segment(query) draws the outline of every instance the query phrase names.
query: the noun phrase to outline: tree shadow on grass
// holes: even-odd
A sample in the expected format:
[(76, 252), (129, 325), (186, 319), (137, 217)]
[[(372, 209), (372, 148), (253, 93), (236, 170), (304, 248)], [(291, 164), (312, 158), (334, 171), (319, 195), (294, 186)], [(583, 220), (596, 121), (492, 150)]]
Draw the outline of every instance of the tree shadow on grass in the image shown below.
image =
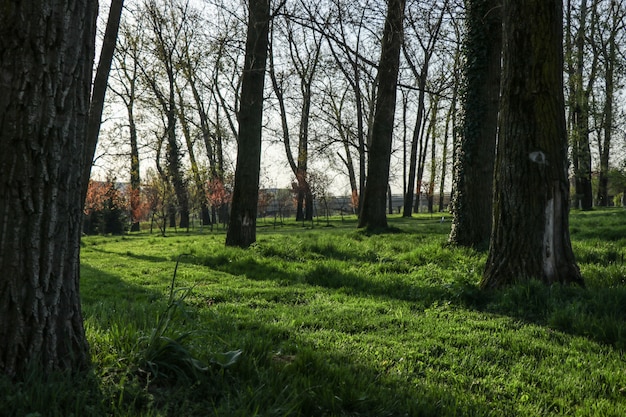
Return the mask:
[(120, 252), (109, 251), (101, 248), (95, 247), (90, 247), (88, 251), (100, 253), (107, 256), (116, 256), (127, 257), (150, 262), (154, 262), (159, 263), (172, 261), (172, 257), (160, 256), (156, 256), (139, 254), (132, 251)]
[(538, 281), (530, 281), (499, 290), (484, 293), (482, 303), (473, 307), (484, 312), (504, 315), (576, 336), (581, 336), (593, 341), (611, 346), (622, 351), (626, 351), (626, 287), (622, 286), (609, 288), (603, 287), (582, 288), (577, 286), (567, 286), (559, 285), (547, 286)]
[[(149, 393), (139, 390), (125, 393), (128, 403), (116, 404), (117, 411), (127, 409), (142, 412), (150, 410), (177, 410), (182, 413), (195, 409), (212, 409), (224, 414), (243, 415), (247, 413), (269, 415), (282, 414), (307, 416), (328, 415), (351, 415), (374, 416), (395, 414), (406, 415), (480, 415), (490, 408), (488, 404), (460, 397), (460, 391), (446, 388), (435, 389), (422, 384), (403, 384), (402, 378), (362, 364), (347, 352), (300, 341), (295, 350), (285, 355), (279, 353), (280, 346), (294, 336), (279, 325), (274, 325), (255, 319), (221, 312), (213, 317), (212, 327), (219, 332), (221, 342), (245, 351), (238, 362), (220, 377), (231, 382), (214, 387), (215, 392), (208, 396), (205, 384), (195, 384), (184, 388), (176, 384), (160, 387), (159, 401), (148, 402)], [(158, 309), (150, 306), (165, 298), (164, 294), (138, 285), (129, 284), (119, 277), (84, 264), (82, 270), (83, 303), (89, 325), (103, 332), (121, 332), (114, 337), (133, 337), (118, 326), (121, 322), (134, 329), (146, 325), (146, 310), (153, 312)], [(289, 274), (280, 274), (277, 269), (261, 267), (250, 258), (234, 265), (229, 264), (228, 273), (255, 271), (249, 279), (259, 279), (263, 276), (273, 279), (289, 280)], [(325, 281), (323, 277), (338, 271), (319, 269), (305, 277), (303, 283), (334, 288), (331, 280)], [(358, 286), (355, 275), (345, 274), (338, 278), (346, 286), (353, 285)], [(112, 352), (118, 352), (119, 346), (111, 346)], [(108, 398), (101, 398), (101, 404), (107, 403)], [(115, 389), (129, 389), (121, 386)], [(58, 411), (64, 413), (61, 406)]]
[[(253, 320), (241, 322), (240, 317), (237, 339), (244, 340), (242, 360), (230, 370), (235, 380), (240, 381), (242, 385), (235, 385), (237, 392), (230, 396), (233, 400), (215, 405), (218, 414), (231, 415), (245, 415), (248, 411), (251, 415), (338, 416), (436, 416), (440, 417), (466, 415), (480, 416), (490, 414), (493, 405), (487, 399), (481, 400), (464, 394), (460, 388), (441, 385), (435, 388), (420, 380), (409, 381), (410, 377), (392, 372), (383, 365), (379, 368), (364, 364), (347, 349), (301, 340), (298, 336), (287, 333), (279, 326)], [(292, 336), (294, 347), (284, 352), (278, 349)]]
[[(295, 285), (315, 286), (331, 290), (341, 290), (345, 295), (368, 296), (412, 302), (415, 306), (424, 308), (436, 303), (448, 303), (463, 308), (498, 315), (505, 315), (519, 320), (577, 336), (582, 336), (594, 341), (609, 345), (621, 350), (626, 350), (626, 286), (598, 287), (586, 288), (557, 285), (549, 287), (538, 281), (517, 284), (508, 288), (492, 291), (484, 291), (478, 288), (478, 284), (460, 275), (457, 280), (443, 284), (412, 281), (408, 274), (404, 280), (398, 275), (388, 280), (372, 279), (364, 275), (342, 270), (339, 266), (323, 262), (314, 262), (312, 267), (297, 273), (287, 271), (270, 262), (250, 256), (234, 260), (219, 256), (202, 258), (203, 264), (213, 269), (230, 274), (244, 276), (248, 279), (258, 281), (275, 281), (284, 286)], [(344, 254), (337, 254), (338, 258), (343, 259)]]

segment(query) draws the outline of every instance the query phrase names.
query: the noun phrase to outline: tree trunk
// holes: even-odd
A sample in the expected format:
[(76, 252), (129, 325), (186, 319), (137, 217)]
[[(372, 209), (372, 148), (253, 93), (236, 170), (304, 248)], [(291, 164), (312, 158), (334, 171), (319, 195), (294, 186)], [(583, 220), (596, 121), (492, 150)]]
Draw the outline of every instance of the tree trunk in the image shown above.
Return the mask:
[(130, 134), (131, 152), (131, 170), (130, 174), (131, 196), (131, 208), (132, 218), (131, 231), (140, 231), (140, 226), (139, 219), (135, 218), (136, 215), (141, 203), (141, 186), (140, 171), (139, 152), (136, 127), (134, 122), (134, 118), (132, 114), (132, 110), (129, 109)]
[[(451, 131), (454, 132), (456, 127), (455, 124), (457, 100), (459, 85), (458, 80), (455, 80), (453, 87), (453, 91), (449, 110), (446, 114), (445, 128), (442, 149), (442, 159), (441, 174), (439, 192), (439, 198), (438, 211), (442, 213), (445, 209), (445, 185), (447, 177), (448, 153), (449, 136)], [(458, 68), (460, 49), (456, 50), (454, 67), (455, 71)]]
[(436, 160), (437, 152), (436, 154), (437, 131), (437, 118), (439, 110), (439, 95), (431, 95), (432, 111), (429, 127), (431, 139), (431, 159), (430, 174), (427, 196), (428, 200), (428, 212), (433, 214), (434, 208), (434, 190), (436, 178), (436, 171), (437, 165)]
[(580, 13), (580, 26), (576, 35), (576, 59), (574, 72), (570, 74), (571, 100), (573, 105), (571, 110), (572, 132), (572, 154), (575, 183), (574, 205), (583, 210), (591, 210), (593, 206), (592, 173), (591, 159), (589, 117), (590, 117), (589, 100), (591, 90), (595, 81), (598, 59), (594, 52), (588, 80), (585, 87), (583, 76), (585, 67), (589, 58), (585, 52), (585, 45), (588, 37), (592, 37), (595, 29), (595, 19), (597, 19), (597, 7), (595, 2), (592, 7), (591, 24), (591, 35), (587, 31), (587, 0), (581, 0)]
[(0, 320), (0, 373), (19, 378), (24, 377), (25, 368), (34, 366), (45, 372), (60, 370), (75, 371), (85, 369), (89, 363), (88, 345), (85, 336), (79, 293), (79, 256), (82, 216), (85, 163), (92, 149), (87, 149), (86, 143), (97, 9), (97, 2), (42, 1), (5, 3), (0, 18), (0, 48), (2, 52), (0, 86), (0, 193)]
[(137, 64), (135, 59), (133, 63), (134, 68), (132, 72), (132, 76), (128, 78), (130, 83), (129, 90), (129, 95), (126, 106), (129, 122), (129, 135), (131, 148), (130, 173), (131, 195), (131, 213), (133, 214), (131, 227), (131, 231), (140, 231), (140, 226), (139, 219), (135, 218), (141, 202), (141, 186), (140, 165), (139, 152), (138, 135), (134, 113), (135, 92), (137, 76)]
[(419, 93), (417, 117), (415, 123), (412, 136), (409, 163), (409, 168), (407, 186), (405, 192), (403, 212), (403, 217), (412, 217), (413, 205), (415, 197), (415, 184), (417, 173), (418, 147), (420, 144), (425, 107), (425, 93), (428, 70), (428, 60), (423, 65), (418, 84)]
[(226, 241), (226, 246), (237, 246), (246, 248), (256, 241), (256, 220), (258, 201), (258, 191), (260, 171), (262, 121), (263, 111), (263, 95), (267, 54), (269, 26), (269, 0), (249, 0), (249, 19), (247, 33), (245, 62), (242, 82), (240, 108), (238, 116), (239, 124), (238, 150), (231, 212)]
[(502, 37), (502, 19), (498, 5), (500, 0), (466, 0), (468, 17), (467, 21), (468, 27), (465, 43), (467, 65), (465, 69), (465, 94), (463, 98), (464, 116), (462, 133), (455, 147), (455, 161), (453, 173), (453, 185), (452, 208), (453, 220), (449, 241), (455, 245), (480, 248), (486, 248), (490, 239), (492, 220), (492, 199), (493, 175), (498, 119), (500, 86)]
[(378, 79), (379, 85), (373, 125), (366, 185), (361, 213), (358, 224), (359, 228), (378, 229), (387, 228), (386, 207), (386, 193), (388, 184), (396, 99), (396, 86), (399, 68), (399, 57), (403, 31), (403, 20), (405, 4), (405, 0), (389, 0), (388, 8), (383, 37)]
[(567, 135), (565, 122), (563, 88), (562, 13), (562, 0), (528, 0), (524, 2), (504, 0), (504, 43), (500, 133), (495, 171), (494, 202), (494, 225), (486, 267), (481, 285), (484, 288), (494, 288), (533, 278), (540, 279), (547, 284), (572, 282), (584, 284), (572, 251), (568, 226), (568, 208), (569, 186), (567, 175)]
[(615, 3), (612, 3), (612, 26), (608, 41), (608, 45), (603, 45), (602, 49), (602, 53), (604, 60), (605, 72), (604, 70), (605, 94), (603, 116), (603, 123), (604, 135), (603, 140), (598, 137), (600, 156), (600, 165), (598, 195), (598, 206), (609, 206), (608, 178), (611, 144), (612, 140), (614, 113), (613, 108), (615, 85), (615, 68), (617, 56), (616, 36), (620, 26), (619, 6)]
[(82, 196), (83, 200), (86, 198), (88, 183), (99, 135), (102, 115), (110, 70), (115, 50), (123, 6), (124, 0), (112, 0), (110, 6), (108, 19), (96, 73), (94, 81), (89, 110), (89, 118), (86, 139), (86, 162), (83, 169), (83, 178), (86, 179), (83, 185)]

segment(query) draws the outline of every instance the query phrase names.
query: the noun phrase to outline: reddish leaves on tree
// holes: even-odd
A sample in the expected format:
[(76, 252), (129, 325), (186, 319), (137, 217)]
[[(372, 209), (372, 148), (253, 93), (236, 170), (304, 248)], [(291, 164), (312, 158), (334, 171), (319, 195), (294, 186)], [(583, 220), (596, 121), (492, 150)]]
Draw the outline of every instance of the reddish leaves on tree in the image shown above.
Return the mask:
[(128, 203), (121, 192), (115, 186), (114, 182), (110, 180), (103, 182), (90, 180), (88, 186), (84, 209), (84, 213), (88, 215), (95, 211), (100, 211), (106, 208), (118, 208), (123, 209), (128, 207)]
[(144, 197), (139, 189), (129, 189), (127, 198), (129, 199), (130, 206), (131, 221), (136, 222), (147, 219), (151, 210), (151, 205), (148, 199)]
[(213, 179), (206, 182), (205, 187), (205, 192), (207, 197), (207, 201), (214, 207), (219, 207), (231, 201), (232, 197), (231, 191), (226, 188), (223, 181), (219, 179)]

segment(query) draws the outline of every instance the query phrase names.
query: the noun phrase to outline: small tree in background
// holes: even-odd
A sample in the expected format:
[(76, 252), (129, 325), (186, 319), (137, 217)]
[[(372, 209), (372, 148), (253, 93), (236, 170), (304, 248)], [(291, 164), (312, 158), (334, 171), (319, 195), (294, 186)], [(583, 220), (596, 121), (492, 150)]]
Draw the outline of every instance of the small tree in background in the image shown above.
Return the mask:
[(146, 182), (143, 188), (144, 194), (149, 215), (151, 220), (150, 227), (150, 233), (152, 233), (155, 221), (162, 235), (165, 236), (167, 223), (168, 213), (169, 208), (175, 204), (175, 196), (171, 184), (153, 171), (149, 171), (146, 176)]
[[(207, 200), (211, 206), (219, 211), (219, 221), (225, 226), (228, 222), (228, 205), (232, 199), (232, 192), (226, 185), (224, 181), (219, 178), (214, 178), (206, 182), (205, 189)], [(215, 223), (215, 219), (211, 224)]]
[(140, 188), (134, 188), (130, 187), (125, 189), (125, 198), (129, 203), (129, 209), (131, 225), (131, 231), (140, 231), (139, 222), (148, 220), (150, 213), (150, 205), (148, 200)]
[(314, 199), (318, 201), (323, 206), (327, 224), (328, 225), (330, 224), (329, 220), (330, 214), (330, 208), (329, 204), (332, 197), (330, 190), (331, 179), (324, 173), (320, 171), (311, 171), (309, 173), (309, 184)]
[(127, 230), (128, 214), (128, 202), (122, 192), (117, 188), (113, 179), (108, 179), (105, 182), (89, 181), (84, 210), (85, 215), (83, 227), (83, 232), (87, 234), (122, 234)]
[(282, 225), (286, 213), (288, 205), (293, 202), (292, 193), (287, 189), (278, 189), (276, 193), (274, 198), (276, 202), (278, 211), (278, 216), (280, 219)]
[(259, 214), (263, 217), (266, 217), (268, 208), (274, 197), (274, 194), (266, 190), (260, 190), (259, 193), (258, 210)]

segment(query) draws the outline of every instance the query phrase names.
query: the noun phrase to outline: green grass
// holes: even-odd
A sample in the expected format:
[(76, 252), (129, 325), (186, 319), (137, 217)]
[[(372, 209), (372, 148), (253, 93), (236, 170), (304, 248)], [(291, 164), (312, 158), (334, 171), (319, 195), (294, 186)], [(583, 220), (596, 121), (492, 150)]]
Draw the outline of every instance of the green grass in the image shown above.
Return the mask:
[(260, 223), (257, 244), (247, 250), (224, 248), (224, 232), (169, 233), (165, 238), (144, 233), (118, 237), (88, 237), (83, 240), (81, 293), (94, 370), (80, 385), (61, 376), (46, 383), (35, 378), (17, 387), (0, 381), (4, 399), (0, 415), (57, 416), (78, 415), (159, 416), (626, 416), (626, 266), (623, 261), (626, 244), (626, 211), (616, 209), (572, 213), (571, 228), (574, 249), (588, 288), (552, 286), (532, 282), (493, 292), (481, 292), (477, 286), (487, 254), (446, 245), (450, 222), (439, 223), (439, 216), (422, 215), (409, 219), (390, 217), (394, 232), (369, 235), (356, 229), (355, 218), (310, 224), (289, 223), (281, 227)]

